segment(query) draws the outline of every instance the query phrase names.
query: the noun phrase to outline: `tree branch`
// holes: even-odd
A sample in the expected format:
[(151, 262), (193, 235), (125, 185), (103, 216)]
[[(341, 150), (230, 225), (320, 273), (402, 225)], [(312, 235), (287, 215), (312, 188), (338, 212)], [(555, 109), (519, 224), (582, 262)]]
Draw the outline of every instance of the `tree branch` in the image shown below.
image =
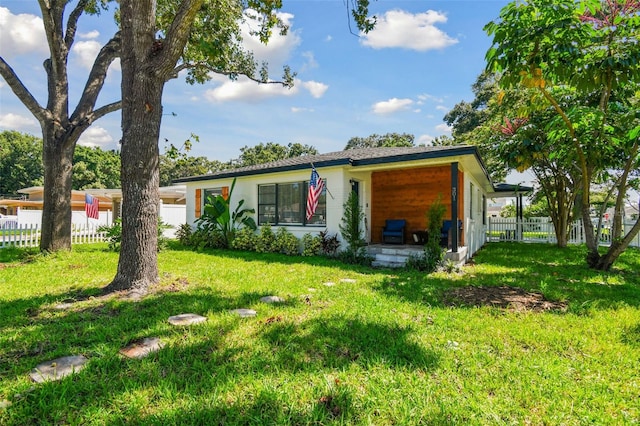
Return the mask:
[(48, 115), (47, 111), (43, 108), (24, 85), (15, 73), (15, 72), (6, 62), (4, 58), (0, 57), (0, 75), (2, 76), (14, 93), (29, 110), (39, 122), (44, 121)]
[(201, 8), (204, 0), (183, 0), (168, 31), (158, 54), (158, 71), (163, 75), (165, 80), (168, 80), (172, 74), (176, 64), (183, 53), (186, 44), (191, 31), (191, 27), (197, 14)]
[(68, 51), (70, 50), (72, 45), (74, 41), (77, 28), (77, 24), (78, 20), (82, 14), (89, 0), (80, 0), (74, 9), (69, 16), (67, 24), (67, 28), (64, 40)]
[(121, 42), (120, 31), (118, 31), (111, 40), (104, 45), (97, 56), (87, 79), (87, 81), (81, 97), (71, 117), (70, 122), (75, 123), (84, 120), (92, 111), (105, 81), (108, 69), (111, 63), (120, 56)]
[(87, 115), (86, 120), (92, 123), (98, 119), (109, 113), (116, 111), (122, 108), (122, 101), (117, 101), (110, 104), (105, 105), (95, 110), (91, 113)]
[[(204, 62), (196, 62), (198, 63), (188, 64), (183, 63), (174, 68), (168, 79), (177, 78), (179, 73), (180, 72), (187, 69), (200, 68), (206, 69), (206, 70), (220, 75), (231, 76), (236, 76), (241, 75), (257, 83), (264, 84), (279, 84), (289, 88), (292, 87), (292, 83), (282, 80), (270, 80), (266, 81), (243, 72), (237, 71), (226, 71), (218, 69)], [(292, 76), (296, 76), (294, 72)]]

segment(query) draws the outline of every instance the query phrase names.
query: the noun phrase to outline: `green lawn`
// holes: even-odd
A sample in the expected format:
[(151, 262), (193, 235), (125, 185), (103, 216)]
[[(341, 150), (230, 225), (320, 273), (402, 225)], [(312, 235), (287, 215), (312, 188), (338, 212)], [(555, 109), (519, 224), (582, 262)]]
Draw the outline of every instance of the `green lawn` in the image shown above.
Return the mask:
[[(583, 264), (584, 248), (559, 249), (545, 245), (497, 243), (487, 245), (460, 276), (350, 267), (328, 259), (217, 251), (202, 253), (173, 249), (160, 253), (162, 282), (157, 291), (138, 302), (97, 297), (116, 272), (117, 254), (105, 251), (106, 245), (76, 246), (73, 252), (46, 257), (14, 249), (0, 250), (0, 407), (0, 424), (128, 424), (256, 424), (371, 424), (375, 425), (446, 424), (637, 424), (640, 420), (640, 250), (629, 250), (609, 273), (590, 272)], [(565, 312), (518, 312), (492, 307), (446, 306), (447, 289), (468, 286), (514, 286), (543, 293), (548, 299), (569, 304)], [(27, 375), (38, 363), (71, 354), (84, 354), (90, 361), (84, 370), (59, 382), (36, 384)], [(142, 360), (124, 359), (117, 351), (135, 339), (158, 336), (167, 344), (164, 349)], [(181, 313), (196, 313), (208, 317), (205, 323), (185, 328), (171, 327), (166, 318)], [(255, 308), (258, 317), (241, 319), (229, 312), (236, 308)], [(279, 307), (260, 303), (260, 297), (268, 295), (279, 295), (287, 300)], [(70, 310), (56, 310), (55, 304), (81, 298)], [(347, 277), (357, 282), (339, 282)]]

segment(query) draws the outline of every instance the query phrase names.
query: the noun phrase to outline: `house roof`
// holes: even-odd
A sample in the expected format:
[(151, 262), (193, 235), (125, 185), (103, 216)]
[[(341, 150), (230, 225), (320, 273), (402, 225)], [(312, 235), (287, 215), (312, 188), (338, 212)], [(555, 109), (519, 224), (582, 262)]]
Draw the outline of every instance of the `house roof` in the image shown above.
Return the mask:
[(360, 166), (450, 157), (465, 155), (474, 155), (481, 166), (486, 177), (491, 182), (490, 178), (475, 146), (459, 145), (461, 146), (394, 147), (370, 148), (347, 150), (315, 155), (308, 155), (280, 160), (272, 162), (233, 169), (224, 170), (204, 175), (186, 177), (174, 180), (175, 183), (190, 182), (233, 177), (272, 173), (307, 169), (312, 163), (316, 168), (343, 165)]

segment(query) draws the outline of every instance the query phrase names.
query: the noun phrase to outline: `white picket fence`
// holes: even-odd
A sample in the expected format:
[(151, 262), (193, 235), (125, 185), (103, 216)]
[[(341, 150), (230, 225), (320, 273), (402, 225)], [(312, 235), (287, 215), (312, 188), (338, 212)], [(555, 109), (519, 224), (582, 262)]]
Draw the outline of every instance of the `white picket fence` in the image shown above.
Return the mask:
[[(40, 242), (41, 230), (39, 224), (31, 224), (17, 225), (13, 226), (5, 226), (0, 229), (0, 249), (11, 246), (18, 247), (38, 247)], [(72, 228), (71, 239), (72, 244), (78, 244), (100, 242), (104, 241), (107, 233), (98, 231), (98, 226), (84, 225), (80, 225), (74, 224)]]
[[(487, 233), (487, 242), (510, 241), (515, 241), (549, 243), (556, 243), (557, 239), (555, 233), (555, 228), (550, 218), (532, 218), (519, 221), (515, 218), (500, 218), (490, 217), (488, 222)], [(585, 234), (583, 224), (581, 220), (576, 220), (570, 226), (568, 244), (581, 244), (585, 243)], [(600, 237), (600, 245), (606, 246), (611, 243), (612, 234), (610, 225), (606, 223), (602, 227)], [(624, 233), (628, 233), (635, 223), (635, 221), (625, 221), (624, 226)], [(630, 246), (636, 247), (640, 247), (640, 233), (631, 241)]]

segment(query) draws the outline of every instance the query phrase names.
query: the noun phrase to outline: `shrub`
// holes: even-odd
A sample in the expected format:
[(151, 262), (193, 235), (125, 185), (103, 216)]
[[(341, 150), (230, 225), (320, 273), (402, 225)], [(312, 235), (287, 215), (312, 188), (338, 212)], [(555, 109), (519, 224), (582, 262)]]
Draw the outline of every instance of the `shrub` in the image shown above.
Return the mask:
[(275, 243), (276, 241), (276, 237), (270, 225), (266, 224), (261, 226), (259, 235), (256, 244), (256, 251), (261, 253), (272, 252), (277, 252), (278, 250)]
[(108, 247), (110, 251), (120, 252), (120, 247), (122, 234), (122, 230), (121, 219), (119, 218), (113, 221), (112, 225), (102, 225), (97, 228), (98, 232), (105, 232), (108, 243)]
[[(105, 232), (107, 238), (109, 250), (119, 252), (122, 238), (122, 226), (121, 219), (119, 218), (114, 221), (112, 225), (103, 225), (97, 228), (99, 232)], [(167, 238), (165, 238), (163, 234), (164, 230), (171, 228), (171, 226), (165, 223), (160, 218), (158, 219), (157, 234), (157, 250), (160, 251), (166, 248), (168, 244)]]
[(275, 247), (278, 252), (288, 255), (298, 255), (300, 252), (299, 247), (300, 243), (297, 237), (296, 237), (284, 227), (280, 227), (276, 232), (275, 237)]
[(426, 212), (428, 231), (428, 238), (424, 248), (424, 269), (429, 273), (435, 271), (442, 261), (444, 257), (445, 251), (440, 245), (440, 236), (443, 218), (447, 208), (441, 203), (441, 197), (440, 193), (436, 199)]
[(339, 252), (337, 256), (339, 260), (345, 263), (366, 266), (371, 266), (374, 259), (373, 257), (368, 255), (365, 250), (359, 250), (355, 252), (351, 250), (347, 249)]
[(302, 238), (302, 256), (311, 256), (320, 255), (322, 252), (322, 236), (318, 235), (314, 237), (309, 233), (305, 233)]
[(340, 242), (336, 234), (332, 235), (334, 236), (329, 235), (328, 231), (324, 230), (319, 233), (320, 240), (322, 253), (327, 256), (331, 256), (332, 257), (336, 255), (340, 246)]
[(211, 248), (226, 248), (226, 242), (223, 235), (221, 231), (216, 229), (200, 228), (194, 231), (191, 237), (191, 242), (192, 246), (198, 249)]
[(237, 250), (256, 251), (258, 239), (258, 235), (249, 227), (245, 227), (236, 232), (235, 237), (232, 242), (231, 245), (232, 248)]
[(342, 218), (342, 222), (339, 226), (340, 231), (343, 238), (347, 243), (347, 251), (351, 252), (354, 257), (358, 257), (364, 254), (364, 247), (366, 243), (362, 236), (362, 230), (361, 225), (364, 218), (364, 214), (361, 209), (358, 198), (358, 194), (354, 191), (351, 191), (344, 205), (344, 213)]
[(180, 225), (176, 232), (176, 237), (180, 244), (186, 246), (191, 246), (192, 244), (191, 238), (193, 234), (193, 231), (191, 225), (186, 223)]

